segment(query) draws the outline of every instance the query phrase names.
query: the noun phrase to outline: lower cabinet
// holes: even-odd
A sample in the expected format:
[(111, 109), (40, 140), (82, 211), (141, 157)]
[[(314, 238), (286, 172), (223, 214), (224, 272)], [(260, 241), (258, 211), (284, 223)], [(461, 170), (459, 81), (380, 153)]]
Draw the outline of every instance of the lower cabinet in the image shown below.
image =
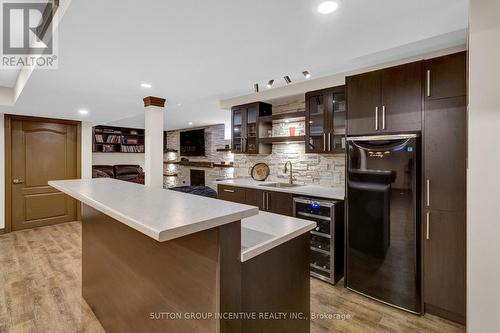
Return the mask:
[(293, 195), (289, 193), (271, 191), (223, 185), (218, 185), (218, 198), (223, 200), (257, 206), (260, 210), (288, 216), (293, 216)]
[(218, 198), (223, 200), (230, 201), (232, 202), (245, 204), (246, 203), (246, 199), (245, 190), (246, 189), (238, 187), (223, 185), (218, 185)]

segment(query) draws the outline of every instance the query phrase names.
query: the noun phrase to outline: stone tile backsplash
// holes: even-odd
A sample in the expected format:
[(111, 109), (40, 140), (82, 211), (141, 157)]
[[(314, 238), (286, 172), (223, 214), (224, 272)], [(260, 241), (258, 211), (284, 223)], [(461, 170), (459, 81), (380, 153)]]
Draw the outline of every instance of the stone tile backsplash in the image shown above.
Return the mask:
[[(234, 162), (234, 168), (208, 168), (188, 167), (172, 164), (164, 164), (164, 172), (168, 174), (177, 174), (177, 177), (164, 176), (164, 187), (190, 185), (190, 169), (205, 170), (205, 181), (207, 186), (217, 188), (213, 183), (216, 179), (248, 177), (250, 168), (257, 163), (267, 163), (270, 168), (270, 175), (267, 180), (271, 181), (288, 182), (288, 175), (283, 173), (284, 164), (288, 161), (292, 162), (295, 181), (301, 184), (312, 184), (331, 187), (344, 187), (345, 179), (345, 155), (341, 154), (333, 155), (305, 154), (305, 143), (273, 144), (272, 154), (253, 155), (233, 154), (229, 152), (217, 152), (216, 150), (231, 144), (230, 140), (224, 140), (224, 124), (205, 127), (205, 157), (190, 157), (189, 161), (209, 161), (219, 163), (223, 160), (227, 163)], [(272, 136), (290, 136), (290, 127), (295, 127), (295, 135), (305, 135), (305, 127), (304, 120), (292, 120), (288, 122), (278, 122), (273, 124)], [(305, 106), (304, 100), (293, 103), (273, 107), (273, 114), (304, 110)], [(180, 130), (167, 132), (167, 144), (168, 148), (180, 150), (179, 136)], [(167, 153), (164, 160), (180, 160), (179, 153)]]

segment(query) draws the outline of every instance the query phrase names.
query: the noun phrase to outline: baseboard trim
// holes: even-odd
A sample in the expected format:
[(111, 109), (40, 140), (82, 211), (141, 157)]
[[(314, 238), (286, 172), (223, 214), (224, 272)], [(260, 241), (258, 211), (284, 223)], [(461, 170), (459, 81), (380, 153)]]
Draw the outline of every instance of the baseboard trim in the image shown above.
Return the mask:
[(431, 314), (460, 324), (465, 325), (466, 323), (466, 317), (459, 314), (445, 310), (436, 306), (425, 303), (425, 313)]
[(0, 229), (0, 235), (7, 233), (5, 231), (5, 229)]

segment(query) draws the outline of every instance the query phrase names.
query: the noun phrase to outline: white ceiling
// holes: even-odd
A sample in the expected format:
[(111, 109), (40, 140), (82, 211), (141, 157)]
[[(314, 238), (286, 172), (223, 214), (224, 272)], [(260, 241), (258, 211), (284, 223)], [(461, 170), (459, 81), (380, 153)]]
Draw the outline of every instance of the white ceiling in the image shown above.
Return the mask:
[[(274, 79), (280, 84), (282, 75), (290, 75), (293, 81), (301, 80), (302, 70), (308, 70), (316, 77), (333, 74), (347, 68), (351, 69), (367, 61), (384, 61), (389, 52), (391, 58), (404, 57), (411, 53), (433, 51), (414, 49), (417, 44), (436, 49), (453, 46), (449, 43), (465, 43), (463, 31), (467, 26), (467, 0), (344, 0), (341, 10), (331, 15), (320, 15), (315, 10), (318, 0), (295, 0), (253, 1), (233, 0), (177, 1), (165, 0), (119, 1), (73, 0), (59, 27), (59, 68), (55, 70), (35, 70), (14, 107), (0, 107), (0, 112), (72, 119), (83, 119), (98, 123), (115, 122), (119, 119), (121, 125), (142, 126), (142, 98), (149, 95), (167, 98), (166, 129), (185, 128), (191, 120), (194, 126), (227, 122), (230, 118), (228, 112), (219, 108), (218, 101), (225, 98), (251, 93), (255, 82), (259, 82), (262, 88), (269, 79)], [(88, 117), (81, 117), (76, 111), (83, 107), (89, 111)], [(153, 89), (144, 89), (139, 86), (141, 82), (152, 83)], [(433, 40), (432, 46), (419, 42)]]

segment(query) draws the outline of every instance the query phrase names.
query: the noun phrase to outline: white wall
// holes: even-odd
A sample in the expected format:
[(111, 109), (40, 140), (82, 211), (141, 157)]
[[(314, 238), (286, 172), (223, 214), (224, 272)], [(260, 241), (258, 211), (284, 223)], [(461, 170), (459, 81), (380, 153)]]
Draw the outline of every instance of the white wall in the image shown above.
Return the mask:
[(468, 332), (500, 332), (500, 165), (499, 135), (500, 131), (500, 0), (470, 0), (470, 27), (469, 46), (470, 50), (469, 75), (469, 127), (468, 194), (467, 269), (468, 294), (467, 301), (467, 324)]
[(92, 124), (88, 122), (82, 122), (81, 127), (81, 179), (88, 179), (92, 178), (92, 162), (93, 158), (92, 151)]
[(92, 165), (105, 165), (128, 164), (135, 164), (139, 165), (144, 169), (145, 161), (145, 157), (144, 153), (92, 153)]
[(4, 185), (5, 177), (5, 140), (4, 119), (4, 115), (0, 113), (0, 156), (2, 157), (0, 160), (0, 229), (5, 229), (5, 183)]

